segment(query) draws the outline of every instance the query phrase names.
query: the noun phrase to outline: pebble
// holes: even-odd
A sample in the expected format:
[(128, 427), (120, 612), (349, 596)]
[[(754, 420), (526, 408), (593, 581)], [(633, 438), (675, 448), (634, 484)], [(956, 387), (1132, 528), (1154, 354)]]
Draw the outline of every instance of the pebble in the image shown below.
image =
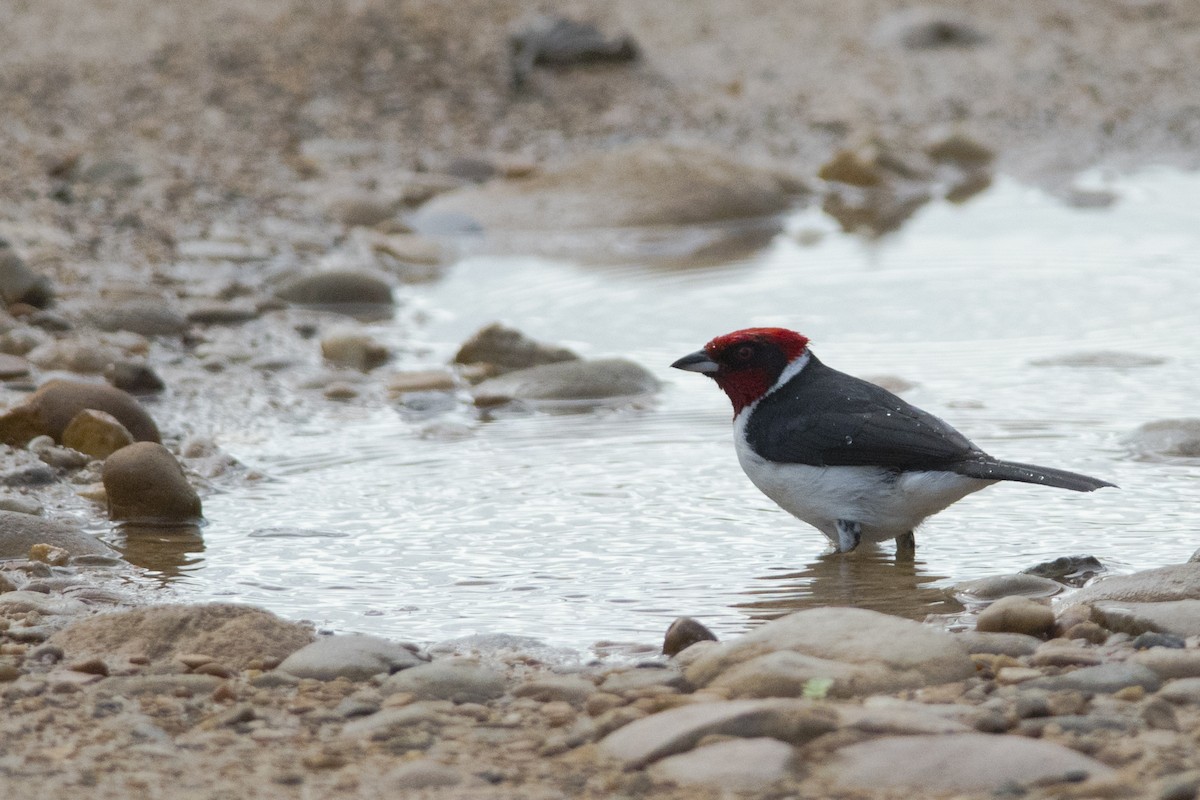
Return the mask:
[(186, 319), (188, 323), (206, 326), (223, 326), (238, 325), (256, 319), (262, 314), (258, 306), (242, 302), (208, 302), (194, 307), (187, 312)]
[(1200, 599), (1168, 600), (1155, 602), (1103, 601), (1093, 603), (1094, 614), (1102, 625), (1111, 630), (1137, 636), (1150, 632), (1181, 638), (1200, 635)]
[(660, 384), (656, 377), (642, 366), (626, 359), (612, 358), (591, 360), (574, 360), (520, 369), (483, 382), (474, 387), (473, 394), (477, 406), (490, 406), (515, 401), (546, 404), (585, 404), (590, 402), (648, 395), (658, 391)]
[(485, 703), (503, 695), (507, 688), (507, 679), (504, 674), (471, 660), (454, 658), (447, 658), (409, 668), (390, 676), (381, 687), (386, 694), (401, 692), (409, 693), (419, 700), (449, 700), (455, 703)]
[(31, 366), (27, 360), (18, 356), (0, 353), (0, 380), (10, 380), (27, 376), (31, 370)]
[(836, 729), (836, 713), (803, 700), (787, 699), (762, 700), (739, 700), (709, 703), (696, 703), (665, 711), (632, 721), (605, 736), (599, 744), (603, 752), (623, 762), (627, 768), (638, 768), (668, 756), (689, 750), (709, 734), (753, 738), (767, 736), (792, 744), (802, 744)]
[(959, 583), (955, 585), (954, 592), (959, 595), (965, 595), (974, 600), (991, 601), (1010, 596), (1021, 596), (1031, 598), (1049, 597), (1062, 591), (1065, 587), (1056, 581), (1029, 574), (1017, 573), (1009, 575), (993, 576)]
[[(77, 619), (53, 636), (51, 643), (80, 659), (95, 657), (109, 660), (136, 656), (146, 658), (153, 669), (171, 668), (179, 654), (215, 654), (223, 665), (235, 670), (248, 669), (251, 664), (274, 658), (282, 659), (312, 641), (312, 632), (308, 627), (284, 620), (264, 610), (245, 605), (222, 603), (147, 606)], [(187, 675), (191, 677), (217, 681), (210, 675)], [(1, 602), (9, 595), (0, 595)]]
[(188, 321), (184, 316), (160, 299), (140, 299), (105, 303), (86, 312), (86, 316), (91, 324), (103, 331), (129, 331), (146, 337), (163, 336), (179, 336), (188, 329)]
[(990, 605), (979, 614), (976, 623), (976, 630), (984, 632), (999, 632), (1020, 633), (1033, 636), (1042, 636), (1051, 632), (1055, 621), (1053, 609), (1022, 596), (1008, 596), (1000, 599)]
[(386, 363), (391, 356), (387, 347), (377, 342), (368, 335), (352, 330), (334, 331), (322, 339), (320, 345), (323, 358), (333, 364), (367, 372)]
[(5, 305), (12, 305), (16, 303), (23, 303), (40, 308), (49, 305), (54, 294), (49, 279), (32, 271), (8, 241), (0, 237), (0, 297)]
[(1152, 421), (1144, 424), (1125, 437), (1124, 442), (1138, 455), (1145, 458), (1200, 458), (1200, 418), (1182, 418)]
[(323, 636), (288, 656), (277, 668), (281, 671), (299, 677), (326, 681), (343, 678), (355, 681), (366, 680), (379, 673), (393, 673), (425, 663), (427, 659), (421, 657), (408, 647), (380, 637), (365, 635), (350, 634), (346, 635)]
[(454, 391), (457, 387), (457, 381), (453, 374), (445, 370), (422, 370), (397, 373), (389, 376), (387, 383), (387, 391), (390, 397), (395, 398), (405, 394), (417, 392), (445, 392)]
[(1154, 631), (1147, 631), (1138, 635), (1132, 643), (1134, 648), (1138, 650), (1143, 650), (1157, 647), (1175, 649), (1182, 649), (1186, 647), (1186, 642), (1184, 638), (1173, 634)]
[(672, 658), (693, 644), (702, 641), (716, 641), (717, 637), (705, 626), (696, 619), (684, 616), (676, 619), (669, 627), (665, 635), (662, 650), (663, 654)]
[(119, 449), (134, 443), (133, 435), (113, 416), (105, 412), (92, 409), (85, 409), (74, 416), (64, 430), (61, 439), (64, 446), (102, 461)]
[(388, 773), (383, 780), (384, 786), (397, 791), (404, 791), (454, 786), (463, 782), (464, 776), (459, 770), (429, 759), (419, 759), (399, 766)]
[(1093, 576), (1102, 572), (1106, 569), (1100, 560), (1090, 555), (1074, 555), (1061, 557), (1039, 563), (1023, 571), (1027, 574), (1059, 581), (1071, 582), (1075, 586), (1074, 580)]
[(1056, 743), (1016, 736), (1000, 736), (972, 733), (962, 733), (945, 736), (912, 736), (879, 738), (841, 748), (818, 769), (839, 788), (868, 790), (905, 789), (938, 794), (993, 791), (1010, 784), (1023, 785), (1067, 780), (1075, 783), (1079, 777), (1104, 778), (1113, 774), (1113, 769), (1096, 760)]
[(131, 395), (106, 384), (61, 380), (53, 380), (44, 384), (21, 405), (7, 410), (0, 417), (0, 441), (15, 446), (23, 446), (38, 435), (48, 435), (60, 442), (63, 431), (79, 412), (88, 408), (103, 411), (115, 417), (138, 441), (161, 442), (157, 427), (151, 417)]
[(674, 668), (658, 668), (645, 667), (611, 671), (599, 685), (600, 691), (616, 694), (624, 694), (637, 692), (650, 688), (680, 688), (686, 686), (686, 680), (681, 672)]
[(565, 702), (576, 708), (584, 706), (597, 692), (597, 686), (590, 681), (577, 676), (567, 675), (547, 675), (516, 685), (511, 692), (516, 697), (528, 697), (543, 703), (554, 702)]
[(392, 306), (394, 302), (391, 286), (384, 280), (370, 273), (347, 271), (329, 271), (293, 278), (275, 291), (276, 296), (285, 301), (302, 305), (323, 306)]
[(735, 739), (716, 743), (685, 753), (665, 758), (650, 767), (650, 774), (657, 779), (671, 781), (682, 786), (696, 786), (728, 791), (756, 791), (788, 776), (796, 753), (795, 748), (774, 738), (759, 737)]
[(117, 347), (90, 339), (84, 340), (65, 339), (49, 342), (34, 349), (27, 354), (28, 360), (45, 371), (61, 371), (82, 374), (102, 373), (109, 364), (124, 357), (124, 353)]
[(492, 323), (473, 334), (459, 349), (453, 359), (454, 363), (465, 365), (485, 365), (490, 374), (498, 374), (545, 364), (574, 360), (580, 356), (566, 348), (537, 342), (521, 332), (498, 323)]
[(146, 364), (142, 363), (126, 361), (117, 361), (106, 366), (104, 373), (105, 379), (115, 388), (133, 395), (151, 395), (161, 393), (165, 388), (165, 384), (153, 369)]
[(102, 477), (107, 498), (109, 517), (114, 520), (139, 522), (144, 524), (195, 523), (201, 518), (201, 502), (175, 457), (161, 444), (150, 442), (139, 442), (118, 450), (105, 460), (102, 471)]
[(1001, 654), (1013, 657), (1031, 655), (1037, 648), (1043, 644), (1042, 640), (1036, 637), (1021, 633), (983, 632), (977, 630), (958, 632), (957, 637), (970, 654), (982, 653)]
[(1200, 705), (1200, 677), (1191, 677), (1170, 681), (1157, 692), (1155, 696), (1173, 703), (1182, 704)]
[(1200, 650), (1192, 649), (1154, 648), (1135, 653), (1129, 661), (1148, 667), (1164, 679), (1189, 678), (1200, 677)]
[(1029, 664), (1035, 667), (1052, 666), (1056, 667), (1071, 666), (1092, 666), (1100, 664), (1103, 660), (1101, 654), (1094, 649), (1085, 648), (1065, 643), (1060, 640), (1053, 640), (1042, 645), (1029, 659)]
[(10, 559), (25, 558), (34, 545), (46, 544), (62, 549), (74, 555), (115, 555), (115, 551), (94, 536), (79, 530), (72, 525), (28, 514), (5, 510), (0, 511), (0, 559)]
[(1075, 691), (1098, 694), (1111, 694), (1131, 686), (1137, 686), (1151, 692), (1156, 691), (1162, 685), (1162, 680), (1154, 670), (1135, 662), (1114, 662), (1083, 668), (1053, 676), (1041, 677), (1028, 682), (1026, 686), (1054, 691)]
[(588, 154), (519, 181), (499, 181), (442, 194), (425, 204), (408, 220), (419, 233), (442, 226), (447, 218), (470, 219), (481, 228), (495, 230), (526, 230), (533, 224), (546, 231), (702, 224), (716, 221), (770, 217), (788, 209), (802, 189), (798, 180), (783, 171), (751, 167), (712, 147), (647, 140)]

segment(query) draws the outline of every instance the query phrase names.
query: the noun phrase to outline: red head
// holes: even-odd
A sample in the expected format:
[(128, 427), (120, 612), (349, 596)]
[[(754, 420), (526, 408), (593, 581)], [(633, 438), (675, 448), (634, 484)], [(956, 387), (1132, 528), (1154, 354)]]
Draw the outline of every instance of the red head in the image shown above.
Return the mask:
[(735, 416), (748, 405), (763, 396), (776, 382), (785, 368), (792, 362), (807, 352), (808, 338), (796, 332), (781, 328), (749, 328), (716, 337), (700, 351), (684, 357), (673, 363), (672, 367), (705, 374), (714, 379), (733, 404)]

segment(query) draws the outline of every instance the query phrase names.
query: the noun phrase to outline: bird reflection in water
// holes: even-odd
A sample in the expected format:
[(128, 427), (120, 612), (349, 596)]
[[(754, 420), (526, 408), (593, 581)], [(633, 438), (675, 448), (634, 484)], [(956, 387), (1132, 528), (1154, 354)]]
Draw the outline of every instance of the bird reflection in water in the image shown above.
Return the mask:
[(754, 599), (733, 605), (756, 620), (769, 620), (805, 608), (833, 606), (850, 606), (921, 620), (930, 616), (957, 615), (964, 611), (964, 606), (947, 591), (932, 585), (947, 577), (925, 572), (923, 561), (896, 557), (881, 547), (863, 547), (849, 554), (831, 552), (822, 555), (803, 569), (793, 572), (787, 571), (761, 576), (757, 585), (743, 592)]
[(141, 525), (128, 523), (117, 527), (109, 541), (118, 550), (128, 562), (146, 570), (165, 584), (170, 582), (191, 571), (202, 561), (205, 547), (199, 526), (194, 524), (164, 525)]

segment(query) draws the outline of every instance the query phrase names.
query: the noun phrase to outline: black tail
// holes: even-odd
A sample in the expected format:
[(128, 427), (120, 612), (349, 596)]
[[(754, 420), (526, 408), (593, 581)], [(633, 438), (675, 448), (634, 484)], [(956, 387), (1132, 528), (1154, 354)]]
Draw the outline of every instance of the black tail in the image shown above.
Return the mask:
[(1081, 492), (1089, 492), (1106, 487), (1117, 488), (1115, 484), (1095, 478), (1063, 470), (1013, 462), (994, 460), (976, 460), (961, 462), (953, 468), (954, 472), (965, 476), (987, 480), (1007, 480), (1054, 487)]

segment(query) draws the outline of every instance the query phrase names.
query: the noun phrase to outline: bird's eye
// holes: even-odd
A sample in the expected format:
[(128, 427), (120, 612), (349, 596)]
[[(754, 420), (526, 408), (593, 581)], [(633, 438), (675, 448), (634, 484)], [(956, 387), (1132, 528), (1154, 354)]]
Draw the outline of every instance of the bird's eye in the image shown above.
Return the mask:
[(749, 361), (754, 354), (754, 348), (749, 345), (742, 345), (737, 351), (736, 356), (741, 361)]

